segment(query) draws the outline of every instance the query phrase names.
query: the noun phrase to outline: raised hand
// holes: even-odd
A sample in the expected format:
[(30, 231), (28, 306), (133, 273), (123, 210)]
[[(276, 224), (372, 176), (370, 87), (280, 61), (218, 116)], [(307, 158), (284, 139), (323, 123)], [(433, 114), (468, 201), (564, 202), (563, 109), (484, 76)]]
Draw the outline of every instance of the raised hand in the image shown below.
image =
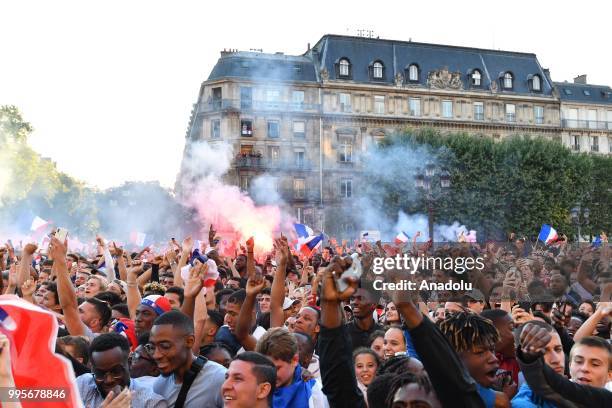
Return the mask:
[(131, 408), (131, 394), (128, 388), (126, 387), (119, 393), (115, 397), (115, 391), (110, 391), (100, 406), (102, 408)]
[(249, 278), (247, 282), (246, 288), (246, 292), (247, 296), (255, 296), (261, 292), (264, 289), (266, 282), (262, 275), (258, 274), (253, 275), (255, 276)]
[[(332, 259), (332, 260), (328, 266), (323, 271), (323, 287), (321, 293), (321, 299), (325, 301), (338, 302), (348, 300), (356, 291), (358, 287), (358, 280), (353, 277), (342, 277), (342, 275), (351, 265), (351, 261), (349, 257), (344, 259), (337, 256)], [(342, 279), (349, 286), (342, 292), (338, 291), (335, 281), (337, 279)]]
[(520, 339), (521, 349), (523, 353), (531, 357), (535, 357), (544, 352), (546, 346), (552, 338), (550, 333), (546, 328), (540, 327), (530, 323), (527, 323), (523, 328), (521, 332)]
[(32, 243), (28, 243), (23, 250), (25, 254), (30, 256), (34, 254), (37, 249), (38, 248), (36, 244)]
[(67, 241), (62, 242), (54, 236), (53, 236), (50, 243), (48, 252), (50, 257), (56, 262), (60, 262), (65, 261), (67, 252)]
[(182, 251), (185, 253), (191, 253), (193, 246), (193, 240), (191, 236), (190, 236), (186, 238), (185, 238), (182, 243)]
[(254, 239), (255, 238), (251, 237), (246, 241), (246, 245), (248, 252), (253, 252), (254, 250)]
[(203, 278), (206, 274), (208, 270), (208, 265), (197, 262), (195, 266), (190, 269), (190, 275), (186, 283), (184, 291), (184, 297), (195, 297), (199, 294), (202, 289), (203, 285)]
[(36, 283), (31, 279), (27, 279), (24, 283), (21, 288), (23, 298), (32, 298), (33, 295), (36, 289)]
[(288, 260), (290, 255), (289, 253), (289, 249), (286, 237), (282, 236), (281, 237), (275, 240), (275, 245), (277, 257), (277, 262), (282, 262), (286, 263)]

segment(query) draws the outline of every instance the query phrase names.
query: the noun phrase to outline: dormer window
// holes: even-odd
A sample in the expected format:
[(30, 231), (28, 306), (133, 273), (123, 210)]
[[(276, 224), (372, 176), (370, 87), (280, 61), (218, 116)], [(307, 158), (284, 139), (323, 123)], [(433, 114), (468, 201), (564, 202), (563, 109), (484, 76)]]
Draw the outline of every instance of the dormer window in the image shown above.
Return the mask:
[(471, 85), (475, 87), (480, 87), (482, 84), (482, 76), (481, 72), (477, 69), (474, 69), (471, 75)]
[(532, 91), (536, 92), (540, 92), (542, 88), (542, 83), (541, 78), (540, 76), (536, 74), (531, 79), (531, 87)]
[(505, 72), (503, 76), (503, 82), (502, 80), (503, 88), (505, 89), (509, 89), (509, 90), (513, 89), (513, 77), (512, 73), (508, 72)]
[(351, 64), (349, 60), (343, 56), (336, 64), (337, 76), (341, 78), (350, 78), (351, 76)]
[(377, 80), (383, 80), (384, 78), (384, 66), (382, 62), (380, 61), (376, 61), (371, 64), (370, 69), (370, 74), (372, 79)]
[(408, 68), (408, 80), (411, 82), (418, 82), (419, 80), (419, 68), (417, 64), (410, 64)]

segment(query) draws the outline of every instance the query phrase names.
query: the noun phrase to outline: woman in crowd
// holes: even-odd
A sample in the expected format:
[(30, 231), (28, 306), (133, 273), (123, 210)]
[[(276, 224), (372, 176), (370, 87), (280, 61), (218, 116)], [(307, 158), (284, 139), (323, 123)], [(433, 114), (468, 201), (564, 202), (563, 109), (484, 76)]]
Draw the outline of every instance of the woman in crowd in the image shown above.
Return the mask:
[(364, 396), (367, 395), (367, 388), (373, 380), (375, 378), (376, 372), (380, 364), (380, 358), (372, 349), (364, 348), (357, 348), (353, 353), (353, 358), (354, 368), (357, 379), (359, 389), (361, 390)]

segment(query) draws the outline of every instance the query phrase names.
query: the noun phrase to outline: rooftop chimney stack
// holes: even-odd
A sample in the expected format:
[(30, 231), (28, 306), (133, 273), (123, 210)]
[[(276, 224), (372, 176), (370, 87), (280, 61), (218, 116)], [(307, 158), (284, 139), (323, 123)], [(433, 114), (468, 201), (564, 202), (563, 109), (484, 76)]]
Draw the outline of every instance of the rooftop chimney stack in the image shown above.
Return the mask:
[(574, 78), (574, 83), (577, 84), (587, 84), (587, 76), (585, 73)]

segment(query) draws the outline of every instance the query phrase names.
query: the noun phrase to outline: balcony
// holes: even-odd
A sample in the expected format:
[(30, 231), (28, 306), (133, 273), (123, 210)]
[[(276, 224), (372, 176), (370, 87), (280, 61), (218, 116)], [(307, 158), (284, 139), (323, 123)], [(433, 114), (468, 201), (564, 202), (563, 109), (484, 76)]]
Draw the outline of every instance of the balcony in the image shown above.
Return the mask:
[(256, 154), (240, 154), (236, 156), (234, 163), (235, 167), (239, 169), (250, 169), (257, 170), (264, 169), (265, 166), (263, 160), (263, 156)]
[(612, 130), (612, 121), (592, 121), (586, 120), (566, 119), (562, 119), (562, 126), (565, 128), (582, 129), (605, 130)]
[(281, 189), (280, 193), (283, 200), (289, 203), (296, 202), (317, 202), (320, 198), (318, 190), (308, 189)]
[(204, 113), (222, 111), (239, 111), (243, 110), (254, 111), (290, 111), (294, 112), (315, 111), (320, 109), (320, 105), (316, 104), (296, 103), (292, 102), (270, 101), (246, 100), (234, 99), (217, 99), (199, 103), (198, 113)]

